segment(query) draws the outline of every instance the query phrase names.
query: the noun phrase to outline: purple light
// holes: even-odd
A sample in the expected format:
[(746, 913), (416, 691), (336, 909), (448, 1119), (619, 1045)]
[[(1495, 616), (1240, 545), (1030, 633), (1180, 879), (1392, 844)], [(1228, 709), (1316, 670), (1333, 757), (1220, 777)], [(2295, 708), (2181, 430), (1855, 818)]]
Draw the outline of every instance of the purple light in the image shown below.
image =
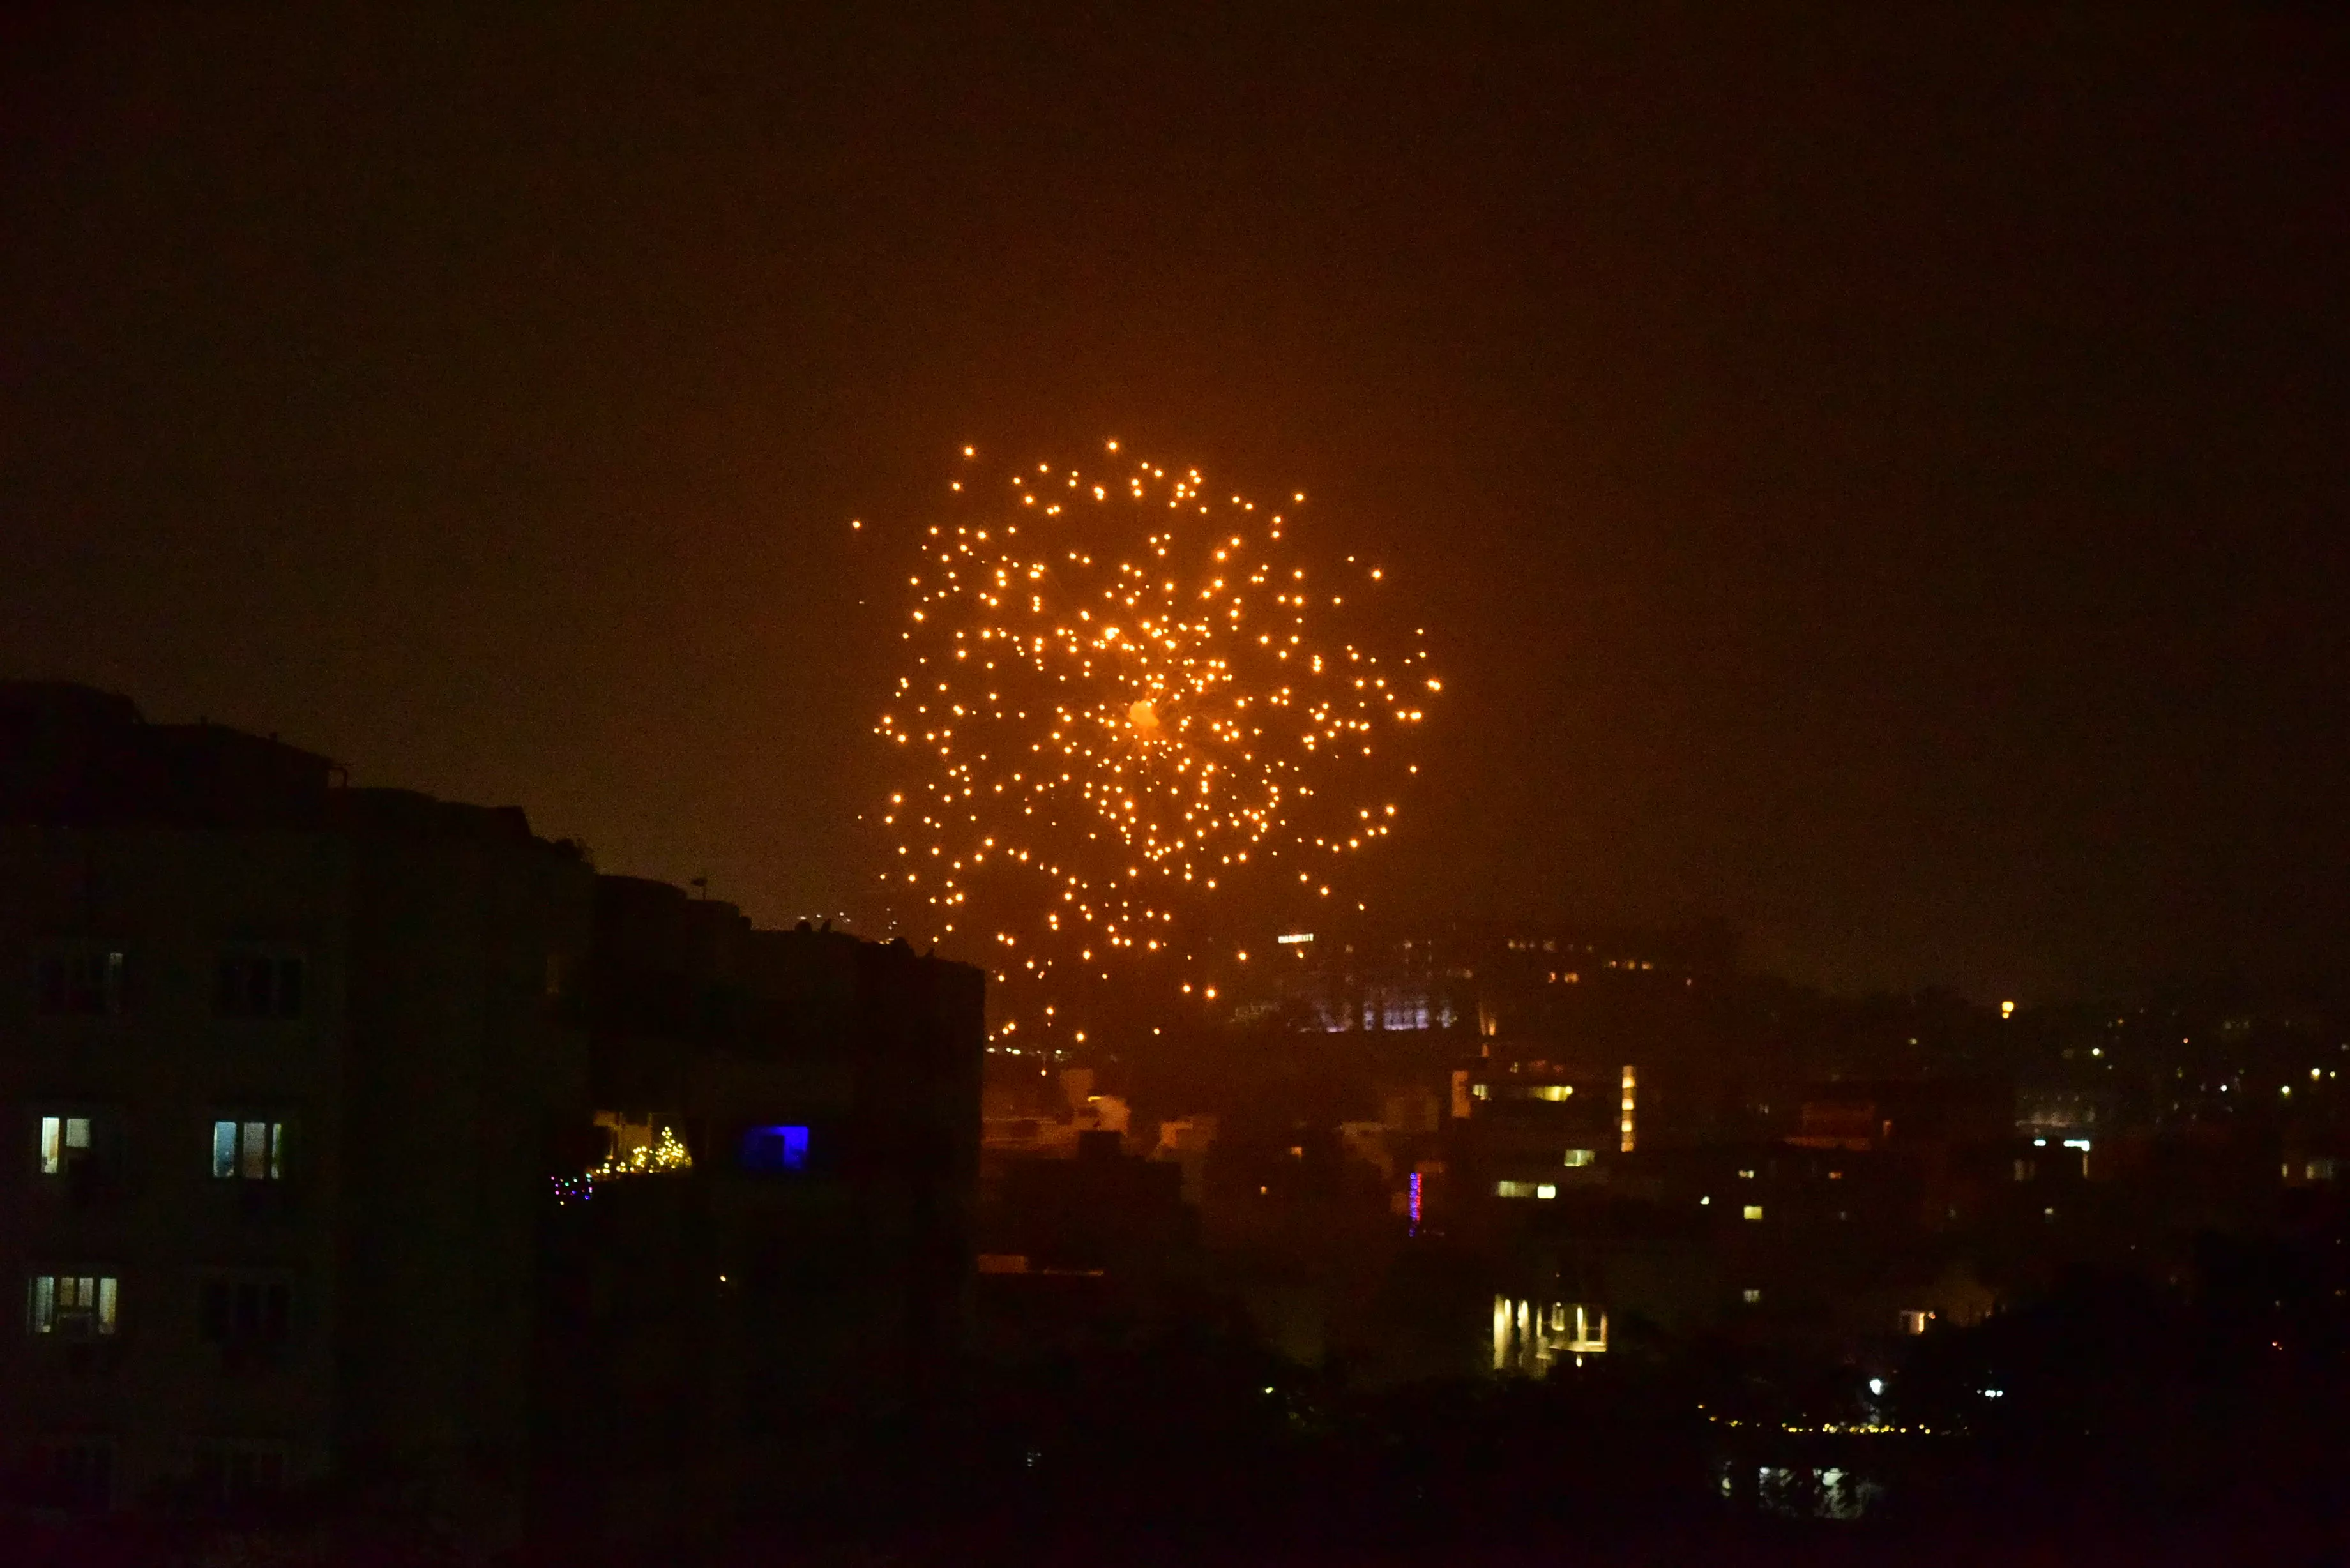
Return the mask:
[(1416, 1170), (1410, 1173), (1409, 1179), (1409, 1210), (1411, 1233), (1416, 1235), (1422, 1215), (1422, 1175)]

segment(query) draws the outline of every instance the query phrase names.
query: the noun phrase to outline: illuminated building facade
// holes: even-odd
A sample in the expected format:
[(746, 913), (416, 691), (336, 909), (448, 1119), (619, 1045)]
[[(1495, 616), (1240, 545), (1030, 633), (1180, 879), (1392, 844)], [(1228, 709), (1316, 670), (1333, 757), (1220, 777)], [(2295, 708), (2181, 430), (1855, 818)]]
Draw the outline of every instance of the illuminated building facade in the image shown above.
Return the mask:
[(1498, 1374), (1540, 1377), (1563, 1357), (1573, 1357), (1579, 1366), (1581, 1357), (1607, 1352), (1607, 1315), (1605, 1310), (1583, 1303), (1534, 1302), (1498, 1294), (1492, 1303), (1492, 1370)]
[(1655, 931), (1593, 929), (1531, 935), (1503, 928), (1461, 928), (1391, 940), (1305, 930), (1279, 932), (1263, 961), (1231, 981), (1237, 1022), (1280, 1016), (1299, 1028), (1336, 1033), (1459, 1033), (1559, 1041), (1579, 1033), (1592, 994), (1669, 996), (1729, 974), (1733, 951), (1727, 930)]

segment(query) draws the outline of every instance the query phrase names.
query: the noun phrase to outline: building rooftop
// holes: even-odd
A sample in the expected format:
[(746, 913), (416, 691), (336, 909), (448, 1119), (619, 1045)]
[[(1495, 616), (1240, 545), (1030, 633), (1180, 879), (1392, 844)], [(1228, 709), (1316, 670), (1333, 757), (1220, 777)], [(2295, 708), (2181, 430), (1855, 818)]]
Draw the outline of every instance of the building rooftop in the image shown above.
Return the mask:
[(406, 789), (349, 789), (344, 769), (328, 757), (279, 741), (213, 723), (170, 724), (149, 722), (128, 697), (68, 682), (0, 681), (0, 823), (83, 827), (147, 826), (196, 828), (245, 827), (432, 834), (524, 840), (533, 836), (519, 806), (484, 807), (445, 802)]

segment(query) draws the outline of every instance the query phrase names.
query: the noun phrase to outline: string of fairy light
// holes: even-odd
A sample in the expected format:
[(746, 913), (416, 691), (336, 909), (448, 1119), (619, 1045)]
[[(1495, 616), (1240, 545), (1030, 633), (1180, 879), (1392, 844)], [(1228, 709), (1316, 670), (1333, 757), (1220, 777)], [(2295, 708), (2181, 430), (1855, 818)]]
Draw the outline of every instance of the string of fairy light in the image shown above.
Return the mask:
[(1295, 898), (1330, 900), (1345, 863), (1393, 833), (1400, 784), (1418, 765), (1398, 758), (1440, 687), (1416, 628), (1401, 649), (1379, 647), (1393, 614), (1385, 568), (1350, 555), (1335, 563), (1295, 541), (1302, 493), (1279, 510), (1211, 487), (1199, 470), (1135, 461), (1109, 441), (1095, 472), (1045, 462), (994, 472), (966, 446), (940, 519), (919, 536), (920, 559), (906, 577), (905, 663), (876, 732), (905, 759), (905, 778), (881, 815), (895, 863), (879, 876), (942, 935), (983, 943), (997, 984), (995, 1035), (1006, 1042), (1055, 1032), (1082, 1044), (1083, 1023), (1067, 1005), (1076, 981), (1107, 982), (1145, 966), (1188, 992), (1213, 985), (1196, 914), (1243, 888), (1258, 901), (1277, 884)]
[(693, 1162), (686, 1145), (671, 1127), (660, 1126), (649, 1141), (622, 1152), (615, 1150), (596, 1166), (576, 1176), (550, 1178), (550, 1183), (556, 1203), (566, 1205), (592, 1199), (598, 1182), (647, 1175), (681, 1173), (691, 1169)]

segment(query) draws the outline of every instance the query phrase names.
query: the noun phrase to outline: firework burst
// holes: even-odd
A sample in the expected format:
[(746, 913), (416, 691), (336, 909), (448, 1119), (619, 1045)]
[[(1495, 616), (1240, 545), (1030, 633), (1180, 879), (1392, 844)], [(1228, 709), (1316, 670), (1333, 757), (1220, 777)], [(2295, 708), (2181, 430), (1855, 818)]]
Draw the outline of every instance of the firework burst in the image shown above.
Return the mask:
[(1301, 494), (1279, 510), (1210, 488), (1200, 472), (1128, 460), (1111, 442), (1097, 472), (1045, 463), (992, 472), (966, 448), (941, 520), (927, 526), (919, 569), (909, 572), (904, 669), (877, 731), (907, 764), (886, 809), (895, 901), (966, 951), (980, 949), (995, 980), (995, 1032), (1041, 1047), (1083, 1035), (1111, 989), (1210, 996), (1222, 964), (1246, 961), (1217, 940), (1230, 909), (1257, 920), (1292, 918), (1345, 898), (1348, 862), (1392, 832), (1409, 739), (1438, 689), (1415, 630), (1403, 647), (1381, 648), (1380, 628), (1395, 618), (1379, 566), (1299, 547)]

